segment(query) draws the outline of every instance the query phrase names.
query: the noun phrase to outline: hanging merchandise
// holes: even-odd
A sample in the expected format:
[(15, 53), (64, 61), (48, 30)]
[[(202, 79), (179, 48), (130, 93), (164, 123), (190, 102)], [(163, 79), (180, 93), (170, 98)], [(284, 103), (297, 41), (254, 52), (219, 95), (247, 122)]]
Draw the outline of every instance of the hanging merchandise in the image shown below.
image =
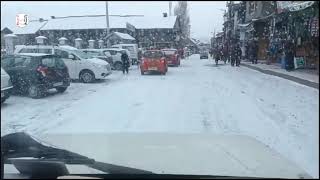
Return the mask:
[(318, 37), (319, 37), (319, 19), (316, 17), (312, 19), (311, 22), (310, 33), (311, 31), (311, 36)]

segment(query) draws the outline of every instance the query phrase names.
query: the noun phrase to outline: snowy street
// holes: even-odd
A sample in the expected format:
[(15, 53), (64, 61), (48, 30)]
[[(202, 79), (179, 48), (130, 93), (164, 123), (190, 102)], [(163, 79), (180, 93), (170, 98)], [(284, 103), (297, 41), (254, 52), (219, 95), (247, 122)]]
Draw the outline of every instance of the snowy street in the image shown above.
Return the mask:
[(137, 66), (131, 67), (129, 75), (124, 75), (119, 71), (115, 71), (104, 80), (89, 84), (85, 84), (77, 82), (72, 83), (65, 93), (54, 93), (41, 99), (33, 99), (21, 96), (11, 96), (1, 107), (1, 135), (17, 131), (25, 131), (34, 135), (42, 133), (70, 133), (99, 132), (103, 133), (118, 132), (163, 132), (192, 133), (203, 132), (223, 134), (244, 134), (255, 138), (266, 144), (297, 164), (313, 176), (319, 177), (318, 167), (319, 134), (319, 90), (274, 76), (264, 74), (242, 66), (238, 67), (232, 67), (222, 62), (216, 67), (213, 60), (200, 59), (198, 54), (181, 61), (181, 67), (170, 67), (166, 76), (155, 74), (142, 76)]

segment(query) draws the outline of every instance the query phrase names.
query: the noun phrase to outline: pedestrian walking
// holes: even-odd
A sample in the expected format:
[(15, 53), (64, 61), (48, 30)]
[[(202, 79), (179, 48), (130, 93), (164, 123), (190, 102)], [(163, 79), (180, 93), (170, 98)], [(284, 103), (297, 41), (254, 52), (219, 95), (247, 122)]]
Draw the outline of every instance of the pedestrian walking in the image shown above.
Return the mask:
[(125, 53), (127, 52), (123, 52), (121, 56), (122, 66), (122, 70), (124, 75), (126, 71), (127, 75), (129, 71), (129, 66), (130, 62), (129, 64), (129, 58), (127, 54)]
[(285, 46), (285, 69), (288, 71), (290, 71), (294, 69), (294, 47), (292, 42), (287, 42)]
[(240, 43), (236, 43), (234, 53), (235, 53), (235, 57), (236, 65), (238, 68), (240, 65), (240, 63), (242, 55), (242, 51), (239, 44)]

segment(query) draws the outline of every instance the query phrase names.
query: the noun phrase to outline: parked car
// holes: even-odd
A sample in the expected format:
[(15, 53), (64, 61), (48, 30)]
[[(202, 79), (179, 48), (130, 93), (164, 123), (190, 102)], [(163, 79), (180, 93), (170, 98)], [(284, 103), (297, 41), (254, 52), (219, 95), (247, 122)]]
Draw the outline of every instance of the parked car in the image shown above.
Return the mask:
[(13, 90), (16, 92), (27, 94), (32, 98), (40, 98), (45, 94), (47, 90), (54, 88), (59, 92), (63, 93), (67, 89), (70, 84), (70, 79), (67, 66), (62, 59), (56, 56), (40, 53), (22, 53), (18, 55), (10, 56), (3, 57), (3, 60), (1, 61), (1, 65), (7, 72), (10, 75), (13, 86)]
[(71, 79), (79, 79), (85, 83), (89, 83), (95, 81), (96, 79), (100, 79), (104, 78), (112, 73), (111, 67), (109, 63), (100, 59), (96, 58), (92, 58), (85, 53), (76, 48), (69, 46), (33, 46), (18, 45), (16, 48), (15, 53), (40, 53), (53, 54), (58, 56), (62, 58), (69, 70), (69, 74)]
[(138, 50), (139, 52), (138, 45), (136, 44), (115, 44), (117, 45), (112, 45), (113, 48), (117, 48), (126, 49), (130, 52), (130, 56), (132, 60), (131, 64), (133, 65), (138, 63)]
[(168, 70), (168, 67), (165, 55), (161, 50), (148, 50), (144, 52), (142, 57), (142, 61), (140, 65), (141, 74), (144, 75), (145, 72), (148, 72), (157, 71), (164, 75), (165, 75)]
[(164, 53), (165, 54), (168, 65), (179, 66), (180, 66), (180, 60), (181, 58), (178, 53), (177, 49), (162, 49), (162, 50)]
[(200, 51), (200, 59), (208, 59), (208, 58), (209, 54), (208, 56), (209, 52), (206, 50), (202, 50), (204, 51)]
[[(124, 50), (128, 55), (131, 54), (127, 51), (129, 50), (117, 48), (108, 48), (106, 49), (102, 49), (110, 53), (112, 57), (113, 61), (113, 68), (116, 70), (122, 70), (122, 63), (121, 56)], [(130, 64), (129, 65), (133, 63), (131, 63), (132, 61), (130, 57), (129, 56), (129, 60)]]
[(10, 77), (5, 70), (1, 67), (1, 103), (2, 103), (7, 99), (9, 98), (10, 94), (10, 90), (13, 88)]
[(101, 59), (107, 62), (111, 65), (112, 68), (113, 64), (113, 60), (111, 55), (110, 52), (107, 51), (103, 49), (82, 49), (80, 50), (86, 53), (86, 54), (92, 58), (96, 58)]

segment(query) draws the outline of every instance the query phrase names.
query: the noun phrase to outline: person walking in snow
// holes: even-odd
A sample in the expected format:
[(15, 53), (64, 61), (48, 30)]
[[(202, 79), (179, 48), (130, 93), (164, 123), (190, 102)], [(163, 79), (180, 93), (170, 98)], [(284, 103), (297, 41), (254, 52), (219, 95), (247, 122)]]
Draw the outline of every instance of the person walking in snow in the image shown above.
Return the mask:
[(121, 56), (122, 66), (122, 70), (124, 75), (126, 71), (127, 75), (129, 70), (129, 63), (130, 65), (129, 60), (129, 58), (127, 54), (125, 53), (127, 52), (123, 52)]

